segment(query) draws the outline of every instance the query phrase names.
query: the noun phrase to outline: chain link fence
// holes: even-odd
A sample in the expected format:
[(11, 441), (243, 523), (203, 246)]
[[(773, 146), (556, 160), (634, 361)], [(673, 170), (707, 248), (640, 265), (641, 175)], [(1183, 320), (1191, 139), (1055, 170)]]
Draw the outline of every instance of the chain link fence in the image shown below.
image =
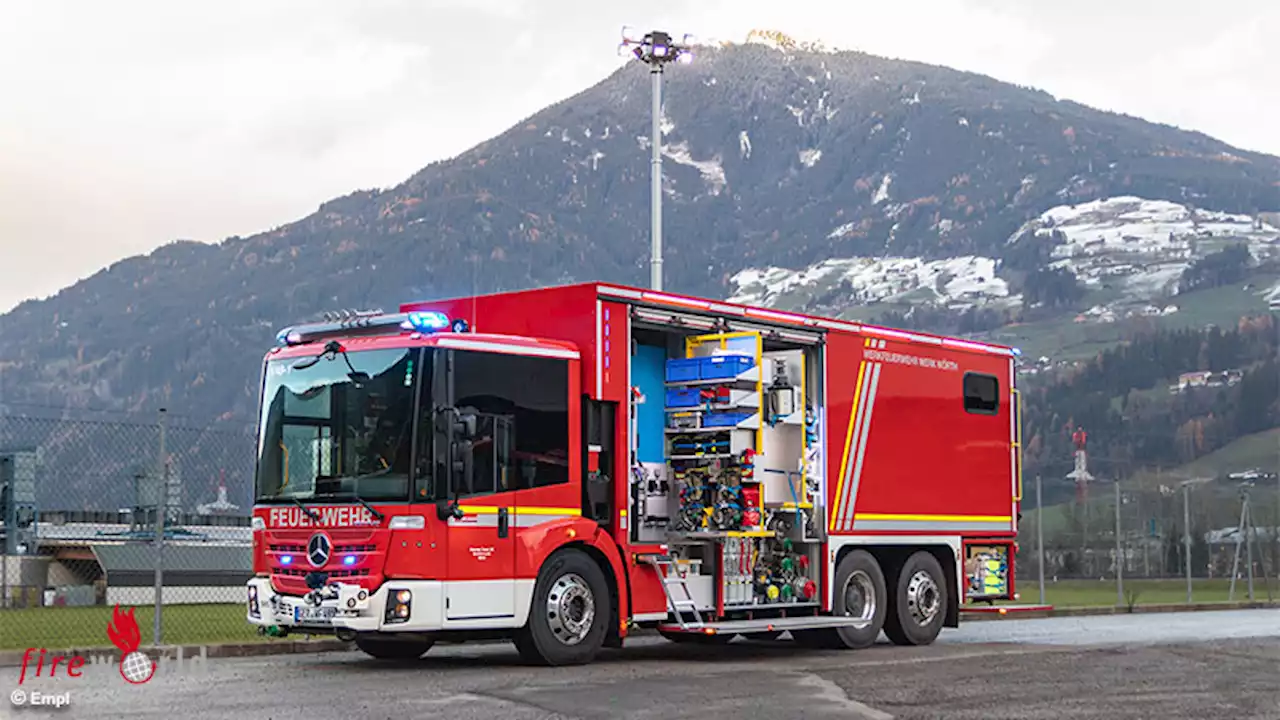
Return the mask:
[[(1040, 601), (1059, 606), (1133, 606), (1153, 604), (1280, 600), (1280, 491), (1275, 474), (1259, 472), (1236, 477), (1187, 477), (1151, 470), (1124, 474), (1118, 479), (1098, 479), (1079, 485), (1070, 479), (1040, 480), (1042, 508), (1037, 506), (1036, 478), (1028, 478), (1016, 562), (1019, 591), (1022, 601)], [(1040, 580), (1042, 572), (1044, 592), (1041, 599)]]
[(199, 427), (162, 413), (70, 418), (29, 414), (0, 416), (0, 650), (33, 648), (112, 648), (106, 629), (115, 608), (132, 609), (144, 644), (195, 644), (254, 640), (256, 636), (244, 615), (244, 586), (251, 573), (251, 526), (255, 436), (251, 426)]

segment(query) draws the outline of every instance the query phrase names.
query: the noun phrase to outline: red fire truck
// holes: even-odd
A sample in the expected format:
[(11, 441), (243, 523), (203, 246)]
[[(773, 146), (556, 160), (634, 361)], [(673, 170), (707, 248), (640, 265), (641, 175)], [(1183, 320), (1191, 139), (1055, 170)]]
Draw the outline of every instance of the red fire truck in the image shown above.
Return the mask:
[(435, 643), (509, 637), (526, 660), (547, 664), (583, 664), (645, 626), (676, 642), (726, 643), (735, 637), (791, 639), (816, 648), (861, 648), (883, 633), (897, 644), (929, 644), (965, 610), (1015, 596), (1013, 561), (1021, 492), (1016, 349), (615, 285), (590, 283), (403, 305), (394, 313), (344, 313), (283, 330), (264, 360), (254, 523), (254, 576), (248, 583), (247, 618), (265, 634), (330, 633), (379, 658), (418, 658)]

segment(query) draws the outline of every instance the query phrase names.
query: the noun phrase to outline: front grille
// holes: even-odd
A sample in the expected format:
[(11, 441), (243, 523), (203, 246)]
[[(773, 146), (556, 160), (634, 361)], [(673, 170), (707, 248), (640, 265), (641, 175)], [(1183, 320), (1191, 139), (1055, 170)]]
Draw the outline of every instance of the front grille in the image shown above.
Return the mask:
[(338, 554), (357, 552), (372, 552), (376, 550), (377, 546), (373, 544), (362, 544), (358, 545), (339, 545), (335, 546), (334, 552)]
[(305, 551), (305, 546), (301, 545), (285, 544), (269, 544), (269, 549), (274, 552), (292, 552), (301, 553)]
[(367, 577), (370, 573), (370, 569), (340, 570), (325, 571), (323, 570), (313, 570), (297, 568), (276, 568), (274, 574), (295, 577), (304, 577), (312, 572), (322, 572), (332, 578)]

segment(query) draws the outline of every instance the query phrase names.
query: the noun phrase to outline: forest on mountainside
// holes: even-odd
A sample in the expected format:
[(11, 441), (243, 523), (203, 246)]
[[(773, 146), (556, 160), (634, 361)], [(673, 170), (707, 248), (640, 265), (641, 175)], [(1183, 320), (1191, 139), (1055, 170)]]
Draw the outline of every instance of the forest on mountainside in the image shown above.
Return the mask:
[[(1071, 431), (1080, 426), (1088, 432), (1090, 463), (1094, 473), (1121, 476), (1145, 467), (1175, 467), (1211, 452), (1244, 435), (1259, 432), (1280, 424), (1280, 366), (1276, 361), (1276, 325), (1271, 315), (1241, 318), (1235, 327), (1155, 331), (1137, 336), (1052, 380), (1024, 383), (1024, 459), (1029, 472), (1060, 478), (1072, 467)], [(1173, 389), (1180, 375), (1200, 371), (1222, 373), (1219, 385)]]

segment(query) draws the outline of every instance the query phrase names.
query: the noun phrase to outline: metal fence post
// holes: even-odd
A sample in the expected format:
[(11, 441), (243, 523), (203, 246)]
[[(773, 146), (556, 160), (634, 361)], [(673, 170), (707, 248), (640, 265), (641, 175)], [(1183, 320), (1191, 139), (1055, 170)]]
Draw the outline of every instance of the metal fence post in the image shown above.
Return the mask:
[(1037, 523), (1037, 541), (1039, 593), (1039, 601), (1042, 606), (1046, 603), (1044, 556), (1043, 521), (1042, 487), (1041, 474), (1036, 474), (1036, 483)]
[(1191, 558), (1191, 542), (1189, 512), (1189, 486), (1185, 481), (1182, 485), (1184, 506), (1184, 560), (1186, 577), (1187, 597), (1187, 603), (1191, 604), (1193, 600), (1192, 569)]
[(156, 505), (155, 532), (154, 607), (154, 617), (153, 636), (154, 646), (159, 647), (161, 643), (162, 633), (163, 548), (164, 540), (165, 518), (167, 510), (168, 476), (168, 466), (166, 448), (166, 409), (162, 407), (158, 412), (158, 443)]
[(1115, 489), (1115, 537), (1116, 559), (1116, 574), (1118, 605), (1124, 606), (1123, 577), (1123, 571), (1124, 559), (1121, 536), (1122, 529), (1121, 516), (1121, 505), (1122, 497), (1119, 479), (1117, 478), (1114, 485)]

